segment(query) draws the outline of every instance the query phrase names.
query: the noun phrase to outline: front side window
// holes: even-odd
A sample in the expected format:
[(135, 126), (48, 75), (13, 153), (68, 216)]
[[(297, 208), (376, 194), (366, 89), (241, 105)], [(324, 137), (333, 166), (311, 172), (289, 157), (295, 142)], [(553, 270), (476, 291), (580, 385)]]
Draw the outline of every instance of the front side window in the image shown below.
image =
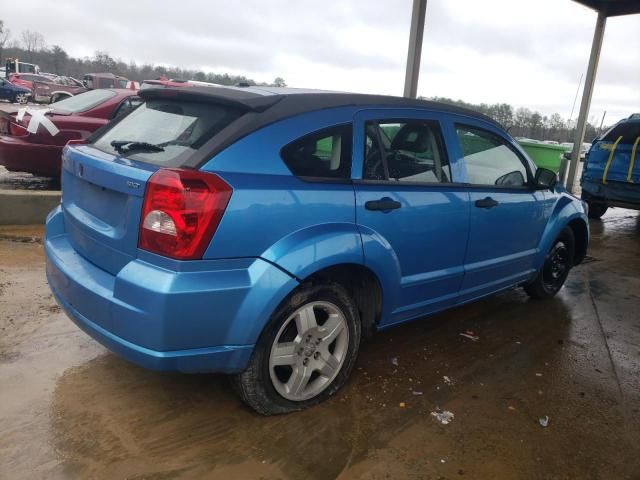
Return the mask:
[(366, 122), (364, 173), (363, 178), (369, 180), (428, 183), (446, 183), (451, 181), (451, 172), (438, 122), (419, 120), (410, 120), (408, 121), (374, 121)]
[(502, 137), (483, 129), (462, 125), (456, 125), (456, 131), (465, 162), (469, 183), (475, 185), (484, 185), (512, 187), (522, 187), (526, 185), (528, 176), (526, 167), (519, 155), (514, 151)]
[(346, 179), (350, 178), (352, 129), (350, 124), (337, 126), (308, 135), (284, 147), (281, 152), (282, 159), (295, 176), (334, 179)]

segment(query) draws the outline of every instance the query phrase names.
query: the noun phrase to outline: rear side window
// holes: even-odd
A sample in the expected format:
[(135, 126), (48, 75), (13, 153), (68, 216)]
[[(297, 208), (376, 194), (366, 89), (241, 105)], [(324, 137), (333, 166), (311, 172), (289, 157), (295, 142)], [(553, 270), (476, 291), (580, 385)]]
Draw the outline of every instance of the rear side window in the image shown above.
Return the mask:
[(219, 104), (168, 99), (152, 99), (142, 104), (121, 120), (105, 131), (94, 140), (93, 146), (106, 152), (165, 167), (178, 167), (184, 165), (189, 157), (206, 142), (241, 115), (239, 110)]
[(389, 180), (401, 182), (428, 183), (447, 183), (451, 181), (451, 172), (438, 122), (421, 120), (409, 120), (407, 121), (372, 121), (366, 123), (364, 174), (363, 178), (369, 180)]
[(475, 185), (492, 185), (508, 187), (523, 187), (527, 182), (527, 170), (522, 160), (503, 138), (489, 131), (474, 127), (462, 125), (456, 125), (456, 131), (464, 157), (469, 183)]
[(124, 100), (117, 108), (111, 118), (118, 118), (123, 116), (127, 114), (138, 106), (143, 102), (141, 98), (137, 97), (129, 97)]
[(281, 155), (285, 163), (294, 175), (319, 179), (350, 179), (351, 159), (352, 128), (350, 124), (345, 124), (320, 131), (306, 136), (289, 144), (282, 149)]

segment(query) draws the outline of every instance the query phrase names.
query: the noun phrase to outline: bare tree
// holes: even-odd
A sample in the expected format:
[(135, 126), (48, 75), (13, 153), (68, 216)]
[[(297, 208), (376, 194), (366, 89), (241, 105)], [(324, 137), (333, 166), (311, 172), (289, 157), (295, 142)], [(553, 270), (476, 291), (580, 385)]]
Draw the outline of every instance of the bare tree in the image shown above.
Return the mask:
[(38, 32), (33, 31), (29, 30), (25, 30), (21, 32), (21, 36), (23, 47), (27, 52), (29, 57), (29, 62), (33, 62), (33, 56), (34, 52), (42, 50), (44, 47), (44, 39), (42, 35)]
[(10, 30), (7, 28), (5, 28), (3, 20), (0, 20), (0, 62), (4, 63), (4, 48), (9, 39), (10, 35)]

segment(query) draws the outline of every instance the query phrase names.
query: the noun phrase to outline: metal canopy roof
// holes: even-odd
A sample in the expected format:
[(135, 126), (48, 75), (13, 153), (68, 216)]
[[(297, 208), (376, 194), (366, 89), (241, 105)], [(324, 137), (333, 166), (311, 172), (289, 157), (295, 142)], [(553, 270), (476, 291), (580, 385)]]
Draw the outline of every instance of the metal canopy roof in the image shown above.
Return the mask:
[[(567, 190), (572, 193), (574, 185), (580, 153), (580, 147), (584, 139), (587, 121), (604, 34), (606, 23), (608, 17), (636, 14), (640, 14), (640, 0), (572, 0), (577, 3), (598, 11), (585, 83), (575, 134), (574, 145), (566, 181)], [(412, 99), (416, 96), (423, 36), (425, 15), (427, 0), (413, 0), (410, 34), (405, 82), (404, 96)], [(560, 173), (560, 177), (563, 181), (567, 169), (563, 166)]]
[(640, 13), (640, 0), (573, 0), (576, 2), (583, 5), (603, 13), (607, 16), (616, 16), (634, 14)]

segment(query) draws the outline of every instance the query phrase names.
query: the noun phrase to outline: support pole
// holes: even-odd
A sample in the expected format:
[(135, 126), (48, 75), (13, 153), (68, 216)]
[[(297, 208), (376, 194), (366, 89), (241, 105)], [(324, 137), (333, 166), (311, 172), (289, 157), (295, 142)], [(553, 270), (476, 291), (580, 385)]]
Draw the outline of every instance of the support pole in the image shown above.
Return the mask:
[(427, 0), (413, 0), (412, 12), (407, 62), (404, 89), (404, 97), (411, 98), (416, 98), (421, 56), (425, 20), (426, 12)]
[(568, 191), (573, 193), (577, 168), (580, 160), (580, 151), (584, 138), (589, 110), (597, 71), (607, 18), (605, 12), (599, 11), (594, 32), (588, 67), (575, 134), (570, 166), (566, 184)]

